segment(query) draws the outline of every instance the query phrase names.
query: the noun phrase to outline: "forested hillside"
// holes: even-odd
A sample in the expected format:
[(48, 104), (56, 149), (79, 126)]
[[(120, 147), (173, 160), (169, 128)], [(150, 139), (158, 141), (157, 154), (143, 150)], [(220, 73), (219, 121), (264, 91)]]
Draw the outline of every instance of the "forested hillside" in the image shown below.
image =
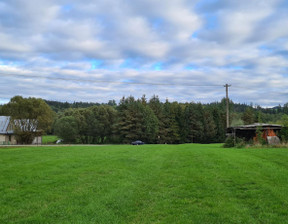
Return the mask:
[[(72, 143), (94, 144), (111, 143), (129, 143), (138, 139), (148, 143), (174, 144), (187, 143), (215, 143), (225, 141), (226, 125), (226, 107), (225, 100), (208, 104), (195, 103), (193, 102), (188, 103), (170, 102), (167, 100), (163, 103), (156, 95), (149, 99), (144, 96), (138, 100), (131, 96), (127, 98), (123, 97), (118, 104), (113, 99), (106, 104), (79, 102), (70, 103), (66, 102), (49, 101), (45, 101), (56, 114), (54, 123), (51, 133), (63, 138), (65, 142)], [(263, 123), (279, 123), (285, 126), (287, 125), (288, 104), (271, 108), (263, 108), (259, 106), (234, 103), (230, 100), (230, 125), (233, 126), (258, 122)]]
[[(155, 96), (148, 101), (144, 96), (140, 99), (135, 99), (132, 96), (127, 98), (122, 98), (118, 105), (114, 102), (109, 102), (108, 104), (94, 105), (84, 108), (75, 108), (75, 104), (59, 103), (57, 110), (58, 111), (53, 132), (68, 142), (85, 143), (85, 144), (94, 143), (129, 143), (138, 139), (150, 143), (175, 143), (198, 142), (202, 143), (207, 142), (221, 142), (225, 137), (225, 116), (221, 104), (206, 106), (200, 104), (190, 103), (183, 104), (176, 102), (160, 102), (159, 98)], [(49, 105), (51, 101), (46, 101)]]
[[(144, 96), (140, 99), (136, 99), (132, 96), (125, 98), (124, 96), (118, 104), (114, 101), (110, 101), (106, 104), (88, 103), (75, 103), (46, 101), (58, 115), (54, 127), (54, 132), (69, 142), (84, 143), (129, 143), (138, 139), (150, 143), (166, 143), (170, 144), (189, 143), (209, 143), (222, 142), (225, 140), (226, 124), (226, 107), (225, 100), (208, 104), (204, 104), (191, 102), (191, 103), (165, 102), (161, 102), (159, 98), (155, 96), (148, 100)], [(269, 123), (281, 123), (282, 116), (288, 113), (288, 108), (287, 104), (273, 108), (263, 108), (257, 105), (237, 104), (230, 101), (230, 124), (233, 126), (258, 122)]]

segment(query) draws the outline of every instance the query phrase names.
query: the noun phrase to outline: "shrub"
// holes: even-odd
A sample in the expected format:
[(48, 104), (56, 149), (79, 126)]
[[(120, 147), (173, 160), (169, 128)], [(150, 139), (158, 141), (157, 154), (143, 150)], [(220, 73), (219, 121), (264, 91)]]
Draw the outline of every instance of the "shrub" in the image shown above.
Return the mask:
[(234, 147), (234, 138), (232, 136), (228, 136), (230, 137), (227, 137), (224, 143), (223, 147), (226, 148), (230, 148)]
[(227, 137), (224, 143), (223, 147), (226, 148), (233, 148), (231, 147), (244, 148), (247, 144), (247, 143), (244, 139), (240, 138), (236, 138), (234, 141), (234, 138), (232, 136), (228, 136), (230, 137)]
[(247, 144), (247, 143), (244, 139), (238, 138), (237, 137), (235, 147), (240, 148), (244, 148)]

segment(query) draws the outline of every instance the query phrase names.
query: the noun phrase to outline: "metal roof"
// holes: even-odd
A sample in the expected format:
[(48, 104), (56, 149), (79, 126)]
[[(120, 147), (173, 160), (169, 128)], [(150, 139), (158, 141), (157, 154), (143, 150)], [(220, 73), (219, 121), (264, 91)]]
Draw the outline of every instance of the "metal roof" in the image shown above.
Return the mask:
[[(9, 116), (0, 116), (0, 134), (13, 134), (14, 132), (12, 128), (12, 126), (16, 126), (21, 128), (21, 130), (26, 131), (38, 132), (37, 131), (37, 129), (29, 124), (29, 122), (36, 121), (37, 124), (37, 120), (31, 119), (33, 120), (25, 119), (17, 119), (13, 121), (11, 121), (11, 117)], [(11, 126), (10, 122), (14, 122), (13, 123)]]
[(0, 116), (0, 134), (4, 134), (8, 133), (8, 128), (10, 120), (10, 117), (8, 116)]
[(230, 127), (227, 129), (232, 129), (236, 130), (234, 129), (241, 130), (253, 130), (258, 128), (265, 129), (281, 129), (282, 127), (281, 125), (275, 124), (271, 124), (259, 123), (255, 123), (253, 124), (247, 125), (243, 125), (234, 127)]

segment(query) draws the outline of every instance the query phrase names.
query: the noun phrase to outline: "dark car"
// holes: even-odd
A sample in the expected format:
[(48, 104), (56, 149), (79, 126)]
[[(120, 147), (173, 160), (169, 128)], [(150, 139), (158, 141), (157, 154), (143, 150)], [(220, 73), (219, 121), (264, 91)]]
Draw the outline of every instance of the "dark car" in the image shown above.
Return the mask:
[(139, 140), (136, 141), (134, 141), (130, 144), (135, 145), (143, 145), (145, 143)]

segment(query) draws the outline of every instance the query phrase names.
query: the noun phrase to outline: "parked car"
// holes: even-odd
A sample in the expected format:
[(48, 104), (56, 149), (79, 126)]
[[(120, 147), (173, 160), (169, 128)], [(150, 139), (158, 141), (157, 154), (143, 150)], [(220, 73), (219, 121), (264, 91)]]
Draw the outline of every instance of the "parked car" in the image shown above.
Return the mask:
[(135, 140), (137, 141), (134, 141), (130, 144), (135, 145), (143, 145), (145, 143), (139, 140)]

